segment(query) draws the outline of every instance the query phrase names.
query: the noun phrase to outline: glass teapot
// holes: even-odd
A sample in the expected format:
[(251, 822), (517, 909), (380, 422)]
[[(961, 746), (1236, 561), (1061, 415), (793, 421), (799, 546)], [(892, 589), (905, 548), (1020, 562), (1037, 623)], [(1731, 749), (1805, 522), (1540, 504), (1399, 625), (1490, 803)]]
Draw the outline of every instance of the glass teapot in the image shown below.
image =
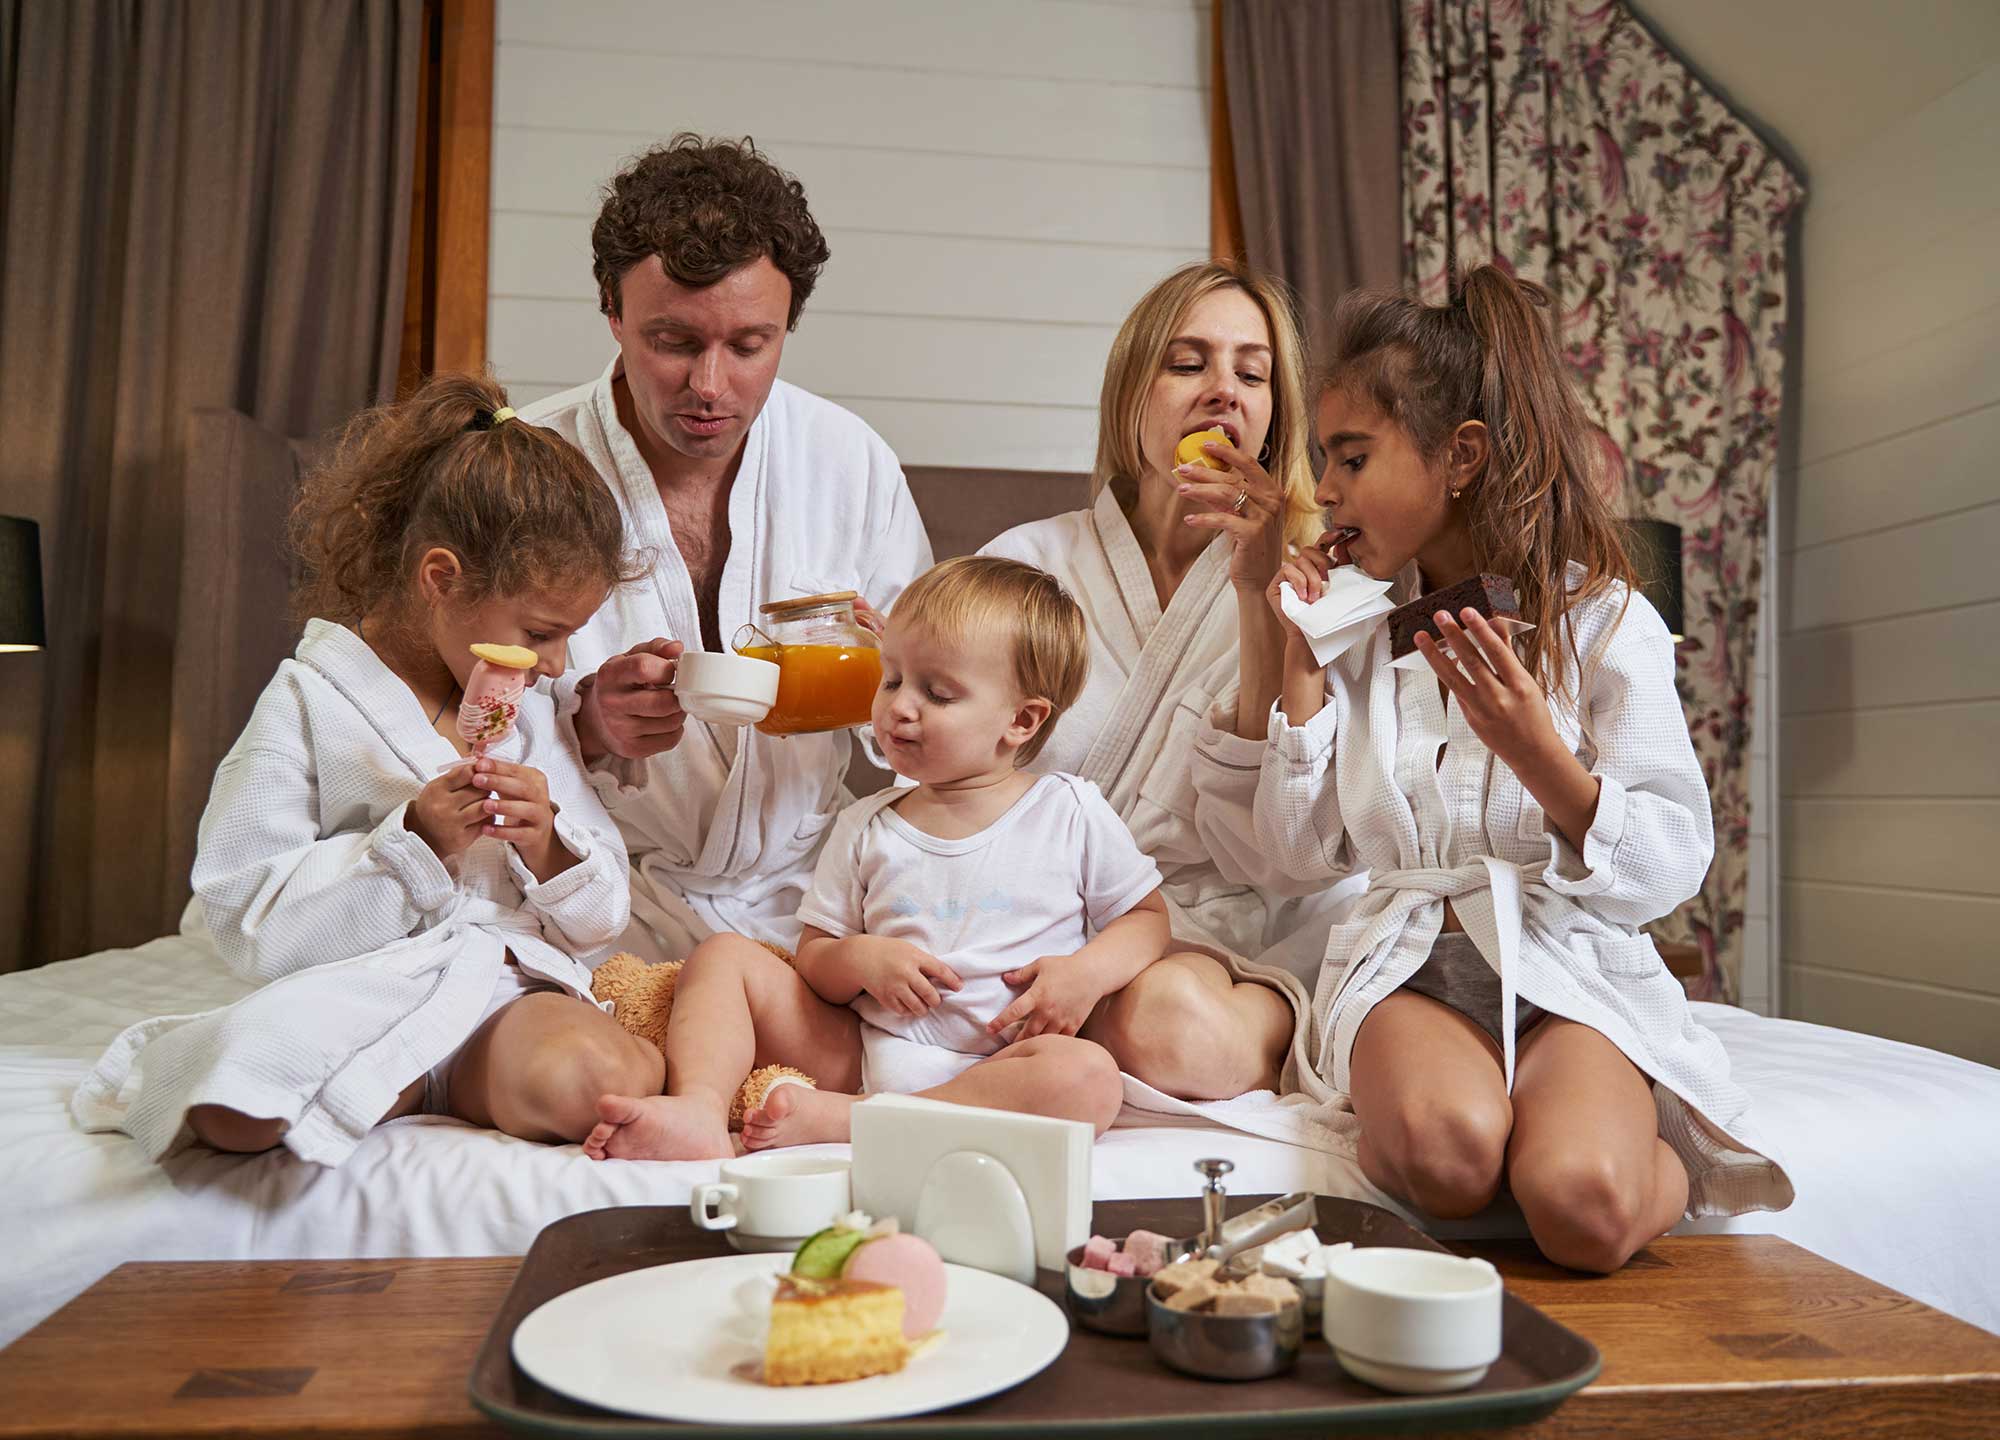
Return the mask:
[(860, 624), (854, 609), (857, 591), (841, 591), (769, 603), (758, 608), (764, 624), (745, 624), (731, 641), (738, 654), (775, 663), (780, 667), (778, 694), (767, 717), (755, 727), (762, 733), (778, 737), (867, 725), (882, 669), (877, 638)]

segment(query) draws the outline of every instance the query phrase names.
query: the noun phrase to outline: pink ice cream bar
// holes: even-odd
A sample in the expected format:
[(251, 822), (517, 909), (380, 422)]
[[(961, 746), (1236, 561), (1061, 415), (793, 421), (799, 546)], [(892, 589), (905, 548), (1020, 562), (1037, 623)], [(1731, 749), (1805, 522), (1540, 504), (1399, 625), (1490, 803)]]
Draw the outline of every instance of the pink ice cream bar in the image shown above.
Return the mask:
[(483, 755), (512, 732), (526, 688), (528, 673), (539, 662), (535, 651), (524, 647), (493, 644), (476, 644), (470, 648), (477, 659), (466, 685), (457, 720), (458, 731), (475, 755)]

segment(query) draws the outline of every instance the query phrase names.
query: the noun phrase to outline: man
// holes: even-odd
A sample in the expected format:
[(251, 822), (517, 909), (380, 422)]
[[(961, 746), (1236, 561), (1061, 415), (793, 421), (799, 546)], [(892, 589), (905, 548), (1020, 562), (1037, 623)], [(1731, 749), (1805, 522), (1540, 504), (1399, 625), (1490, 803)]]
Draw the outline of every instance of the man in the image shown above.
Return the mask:
[(591, 459), (620, 503), (630, 544), (644, 556), (650, 573), (618, 589), (570, 646), (577, 680), (564, 683), (561, 710), (631, 851), (634, 922), (624, 944), (652, 960), (679, 958), (712, 931), (732, 930), (789, 947), (797, 940), (796, 913), (832, 815), (850, 798), (842, 785), (851, 748), (846, 731), (779, 739), (687, 718), (669, 686), (684, 646), (719, 651), (765, 601), (847, 589), (884, 608), (931, 562), (930, 545), (894, 454), (862, 420), (776, 377), (783, 350), (829, 252), (799, 185), (748, 142), (713, 142), (685, 133), (643, 155), (612, 181), (592, 236), (600, 303), (619, 350), (599, 379), (526, 408), (522, 418), (560, 431)]

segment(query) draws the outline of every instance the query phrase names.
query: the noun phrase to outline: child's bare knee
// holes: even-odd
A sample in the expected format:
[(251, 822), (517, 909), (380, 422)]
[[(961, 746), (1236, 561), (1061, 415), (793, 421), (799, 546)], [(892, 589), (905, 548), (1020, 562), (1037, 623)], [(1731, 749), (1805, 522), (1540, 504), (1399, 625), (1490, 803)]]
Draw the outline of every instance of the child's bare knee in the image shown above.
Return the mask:
[(1579, 1154), (1519, 1167), (1511, 1186), (1539, 1248), (1554, 1263), (1586, 1272), (1609, 1273), (1621, 1267), (1649, 1237), (1639, 1232), (1646, 1205), (1646, 1177), (1623, 1174), (1606, 1156)]
[(188, 1110), (186, 1118), (190, 1129), (201, 1142), (214, 1149), (231, 1153), (254, 1154), (274, 1149), (280, 1142), (288, 1126), (284, 1120), (253, 1117), (221, 1105), (195, 1105)]

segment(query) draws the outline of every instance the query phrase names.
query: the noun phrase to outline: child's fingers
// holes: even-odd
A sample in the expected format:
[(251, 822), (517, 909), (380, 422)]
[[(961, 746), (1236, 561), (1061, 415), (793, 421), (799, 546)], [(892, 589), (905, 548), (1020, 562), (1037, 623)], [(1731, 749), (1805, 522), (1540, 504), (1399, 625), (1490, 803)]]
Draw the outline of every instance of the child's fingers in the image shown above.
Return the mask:
[(1003, 983), (1012, 988), (1030, 985), (1039, 974), (1041, 962), (1037, 960), (1015, 970), (1003, 973), (1002, 977)]
[(919, 1013), (933, 1008), (941, 1002), (938, 992), (921, 973), (907, 982), (906, 987), (919, 1007)]
[(928, 957), (919, 963), (920, 973), (936, 984), (949, 991), (955, 992), (963, 988), (963, 982), (950, 966), (934, 957)]
[(509, 824), (525, 825), (535, 823), (546, 825), (551, 817), (546, 803), (532, 800), (506, 799), (494, 799), (488, 796), (480, 802), (488, 816), (505, 816)]
[(1001, 1034), (1011, 1026), (1019, 1022), (1033, 1011), (1036, 1003), (1032, 993), (1018, 997), (999, 1014), (987, 1027), (990, 1033)]
[(475, 786), (483, 786), (485, 793), (498, 795), (508, 799), (530, 801), (546, 801), (545, 783), (537, 773), (524, 774), (494, 773), (482, 774), (475, 779)]
[(1440, 611), (1434, 618), (1446, 645), (1464, 668), (1474, 686), (1479, 686), (1496, 677), (1487, 658), (1456, 620), (1448, 612)]
[(1430, 666), (1451, 693), (1464, 704), (1473, 693), (1471, 682), (1454, 661), (1445, 655), (1437, 641), (1426, 632), (1419, 632), (1414, 642), (1419, 652), (1424, 655)]
[(1514, 679), (1513, 672), (1523, 669), (1509, 642), (1476, 610), (1468, 606), (1463, 613), (1464, 628), (1494, 673), (1505, 682)]

